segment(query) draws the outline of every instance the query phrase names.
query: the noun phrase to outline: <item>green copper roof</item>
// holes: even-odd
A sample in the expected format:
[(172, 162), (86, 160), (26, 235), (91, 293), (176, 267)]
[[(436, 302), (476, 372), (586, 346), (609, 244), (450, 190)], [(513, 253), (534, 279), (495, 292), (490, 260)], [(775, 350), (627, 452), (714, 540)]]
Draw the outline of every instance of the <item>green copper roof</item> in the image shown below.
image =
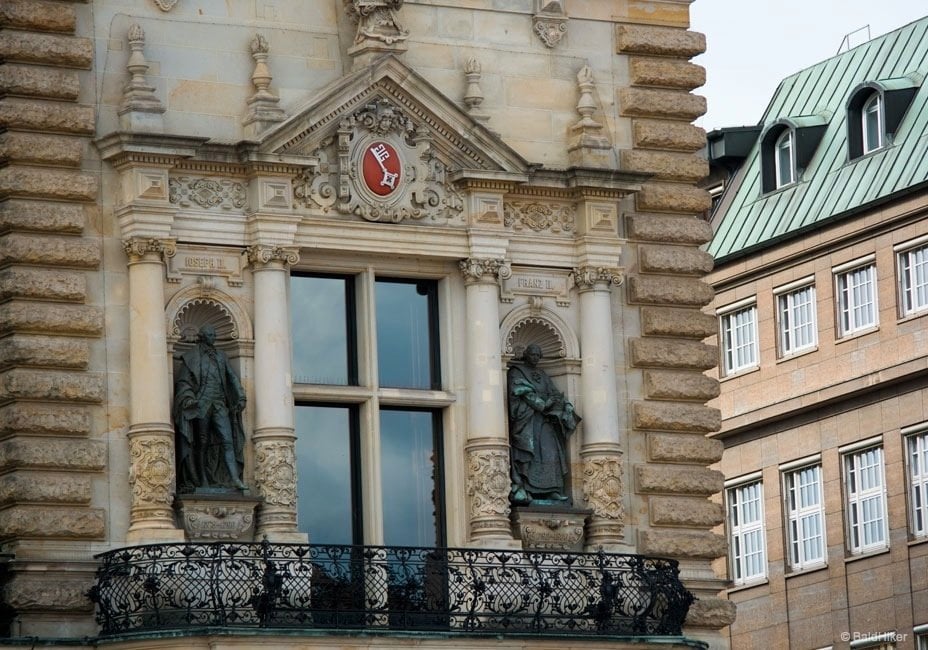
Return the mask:
[[(813, 228), (827, 220), (841, 218), (869, 205), (885, 201), (928, 180), (928, 83), (921, 83), (928, 71), (928, 18), (924, 18), (792, 75), (781, 82), (768, 107), (762, 122), (763, 127), (790, 117), (790, 124), (803, 124), (813, 117), (826, 118), (827, 127), (798, 183), (764, 194), (761, 188), (760, 137), (756, 142), (729, 190), (714, 220), (716, 232), (707, 249), (720, 262)], [(892, 139), (891, 145), (849, 162), (848, 152), (847, 104), (853, 90), (868, 81), (878, 88), (918, 87)]]

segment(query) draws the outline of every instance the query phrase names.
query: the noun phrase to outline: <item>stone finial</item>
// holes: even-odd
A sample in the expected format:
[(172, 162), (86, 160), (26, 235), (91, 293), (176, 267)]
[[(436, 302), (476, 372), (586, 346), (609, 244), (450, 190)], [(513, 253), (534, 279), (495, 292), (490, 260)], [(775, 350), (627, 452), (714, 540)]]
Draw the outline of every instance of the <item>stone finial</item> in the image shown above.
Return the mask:
[(481, 111), (480, 107), (484, 100), (484, 96), (479, 84), (481, 78), (482, 68), (480, 63), (475, 57), (471, 57), (465, 62), (464, 69), (467, 86), (463, 99), (466, 106), (471, 117), (482, 123), (486, 123), (489, 118), (489, 116)]
[(533, 17), (533, 29), (546, 47), (553, 48), (560, 42), (567, 31), (567, 25), (568, 17), (564, 5), (564, 0), (535, 0), (535, 13)]
[(154, 93), (154, 87), (148, 84), (146, 77), (149, 66), (143, 52), (145, 41), (144, 30), (137, 24), (132, 24), (127, 33), (127, 38), (131, 52), (126, 67), (131, 76), (123, 91), (123, 99), (118, 112), (121, 128), (128, 131), (161, 133), (164, 129), (162, 115), (165, 109)]
[(246, 137), (256, 137), (273, 124), (284, 121), (287, 117), (285, 112), (278, 106), (279, 98), (269, 90), (272, 77), (267, 62), (269, 47), (266, 38), (260, 34), (256, 34), (251, 42), (250, 47), (255, 66), (251, 79), (255, 89), (254, 93), (247, 101), (248, 109), (243, 122)]
[(383, 53), (391, 53), (400, 54), (407, 49), (405, 42), (408, 38), (409, 34), (399, 21), (397, 12), (402, 6), (404, 0), (342, 0), (349, 17), (358, 25), (353, 46), (347, 52), (353, 57), (355, 68), (366, 65), (376, 56)]
[(580, 96), (576, 109), (581, 119), (570, 128), (574, 135), (568, 147), (569, 160), (573, 166), (602, 168), (615, 166), (615, 158), (611, 143), (604, 133), (602, 124), (594, 120), (592, 116), (597, 107), (593, 95), (595, 84), (592, 71), (587, 64), (578, 72), (577, 78)]

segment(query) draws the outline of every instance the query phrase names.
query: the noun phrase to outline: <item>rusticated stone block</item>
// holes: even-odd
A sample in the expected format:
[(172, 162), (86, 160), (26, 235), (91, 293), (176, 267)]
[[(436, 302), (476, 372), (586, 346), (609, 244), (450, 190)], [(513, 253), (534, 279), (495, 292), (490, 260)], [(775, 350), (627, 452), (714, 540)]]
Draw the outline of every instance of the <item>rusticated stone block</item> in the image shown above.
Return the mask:
[(724, 512), (722, 504), (711, 502), (703, 498), (687, 497), (655, 497), (649, 499), (648, 508), (652, 525), (709, 528), (719, 525), (724, 521)]
[(76, 28), (76, 14), (74, 8), (58, 2), (49, 2), (41, 0), (5, 0), (0, 6), (0, 25), (26, 30), (70, 32)]
[(83, 206), (73, 204), (17, 199), (11, 199), (0, 203), (0, 230), (21, 230), (66, 233), (78, 234), (82, 233), (86, 220)]
[(650, 493), (680, 495), (708, 496), (718, 493), (723, 489), (724, 477), (721, 472), (703, 467), (675, 465), (640, 465), (636, 467), (637, 488), (640, 493)]
[(706, 36), (700, 33), (676, 28), (639, 25), (627, 25), (621, 24), (616, 26), (616, 53), (631, 53), (689, 58), (702, 53), (706, 48)]
[(66, 70), (30, 65), (22, 65), (7, 63), (0, 65), (0, 91), (12, 95), (41, 97), (50, 99), (67, 100), (77, 100), (80, 87), (77, 72), (73, 70)]
[(664, 401), (657, 401), (648, 400), (633, 403), (633, 418), (635, 428), (640, 429), (685, 432), (702, 432), (707, 433), (717, 431), (721, 428), (721, 417), (720, 410), (702, 405)]
[(6, 97), (0, 100), (0, 125), (9, 129), (32, 130), (85, 135), (92, 135), (94, 131), (94, 108), (87, 106), (40, 100), (30, 100)]
[(703, 213), (711, 207), (711, 200), (708, 193), (704, 190), (691, 185), (664, 183), (646, 183), (636, 195), (637, 209), (643, 211), (668, 212)]
[(687, 627), (691, 626), (718, 629), (732, 624), (736, 618), (736, 606), (734, 602), (718, 598), (700, 598), (691, 604), (685, 623)]
[(96, 373), (43, 370), (17, 368), (0, 373), (0, 399), (32, 399), (58, 401), (68, 401), (101, 403), (104, 395), (104, 387), (102, 377)]
[(102, 330), (103, 317), (101, 309), (97, 306), (17, 301), (0, 304), (0, 332), (22, 331), (83, 335), (98, 335)]
[(89, 612), (93, 610), (93, 603), (85, 596), (93, 583), (93, 575), (89, 574), (82, 578), (75, 578), (70, 573), (66, 576), (56, 572), (46, 570), (44, 571), (27, 571), (15, 573), (4, 589), (5, 602), (17, 610), (33, 611), (38, 610), (65, 611), (82, 611)]
[(644, 150), (620, 150), (620, 166), (623, 171), (650, 174), (656, 178), (696, 182), (706, 176), (709, 170), (707, 161), (693, 154), (678, 152), (668, 152)]
[(84, 142), (77, 138), (66, 136), (50, 136), (31, 133), (15, 132), (8, 132), (0, 136), (0, 159), (22, 162), (75, 167), (80, 165)]
[(632, 214), (627, 219), (628, 239), (635, 240), (700, 245), (711, 240), (713, 234), (711, 226), (705, 221), (695, 216), (650, 215)]
[(89, 341), (85, 339), (45, 336), (16, 334), (0, 339), (0, 366), (29, 366), (52, 367), (78, 369), (86, 367), (89, 361)]
[(105, 511), (98, 508), (77, 508), (73, 506), (53, 506), (16, 505), (0, 511), (0, 531), (4, 531), (4, 537), (50, 539), (102, 539), (105, 531)]
[(646, 306), (641, 309), (642, 330), (645, 335), (655, 336), (688, 337), (686, 338), (704, 339), (717, 333), (717, 319), (713, 316), (702, 312), (697, 309)]
[(718, 380), (697, 371), (646, 370), (643, 374), (645, 393), (647, 397), (657, 399), (707, 401), (716, 397), (720, 394), (720, 385)]
[[(75, 405), (21, 402), (9, 404), (0, 408), (0, 434), (30, 434), (83, 436), (89, 433), (91, 425), (91, 418), (86, 406)], [(52, 444), (44, 440), (40, 444)], [(29, 444), (36, 444), (34, 440)]]
[(727, 551), (727, 543), (723, 536), (706, 531), (686, 531), (671, 529), (663, 530), (639, 530), (639, 537), (638, 552), (647, 555), (652, 555), (675, 558), (696, 558), (713, 559), (724, 556)]
[(697, 278), (633, 275), (628, 278), (628, 298), (631, 303), (643, 304), (684, 305), (701, 306), (709, 304), (714, 296), (714, 291), (709, 284)]
[(69, 270), (44, 269), (25, 267), (9, 267), (0, 271), (0, 299), (23, 298), (33, 298), (80, 302), (85, 301), (87, 290), (86, 275)]
[(91, 502), (91, 484), (90, 477), (75, 473), (26, 472), (18, 471), (0, 476), (0, 504), (20, 503), (24, 502), (37, 503), (81, 504)]
[(663, 58), (639, 57), (629, 57), (629, 69), (630, 81), (632, 85), (693, 89), (704, 85), (706, 81), (706, 72), (704, 67), (689, 62)]
[(712, 270), (714, 261), (711, 255), (695, 247), (671, 245), (666, 246), (642, 245), (639, 249), (639, 267), (642, 272), (699, 275), (704, 275)]
[(91, 201), (97, 197), (97, 179), (93, 175), (76, 171), (55, 170), (11, 165), (0, 170), (0, 196), (7, 196), (11, 195), (23, 197), (32, 196), (64, 200)]
[(62, 35), (11, 30), (0, 30), (0, 60), (63, 66), (86, 69), (90, 67), (93, 59), (92, 40)]
[(706, 131), (700, 127), (688, 123), (664, 120), (636, 119), (633, 123), (633, 141), (636, 148), (668, 149), (694, 152), (706, 146)]
[(644, 338), (630, 340), (630, 347), (632, 364), (637, 367), (652, 367), (707, 370), (717, 365), (718, 353), (717, 347), (707, 345), (697, 341), (682, 341), (667, 339)]
[(658, 462), (679, 463), (688, 463), (700, 465), (708, 465), (720, 461), (722, 457), (724, 446), (722, 442), (699, 434), (684, 434), (650, 433), (648, 437), (648, 456), (650, 460)]
[(648, 89), (633, 87), (623, 87), (618, 90), (617, 94), (618, 104), (622, 115), (634, 117), (662, 117), (683, 120), (689, 122), (705, 114), (707, 106), (705, 97), (692, 94), (681, 90), (659, 89)]
[(0, 468), (8, 469), (19, 468), (78, 470), (100, 471), (105, 467), (106, 449), (104, 442), (81, 439), (18, 436), (0, 441)]
[(13, 233), (0, 237), (0, 264), (21, 263), (49, 266), (62, 266), (88, 268), (92, 269), (97, 267), (102, 257), (100, 241), (96, 240), (33, 234)]

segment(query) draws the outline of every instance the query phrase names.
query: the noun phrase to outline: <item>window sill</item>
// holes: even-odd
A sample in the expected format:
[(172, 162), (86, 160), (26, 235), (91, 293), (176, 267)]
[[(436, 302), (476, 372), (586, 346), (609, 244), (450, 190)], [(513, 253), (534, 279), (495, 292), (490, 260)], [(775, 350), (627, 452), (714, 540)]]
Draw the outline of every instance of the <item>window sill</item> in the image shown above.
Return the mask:
[(860, 337), (879, 331), (879, 324), (867, 328), (843, 334), (835, 340), (835, 344), (838, 345), (845, 342), (854, 340)]
[(816, 345), (807, 347), (795, 352), (788, 353), (777, 358), (776, 363), (780, 363), (787, 362), (814, 352), (818, 352), (819, 348), (817, 344)]
[(924, 307), (917, 310), (908, 313), (901, 316), (897, 319), (897, 323), (902, 324), (928, 315), (928, 307)]
[(730, 594), (750, 589), (761, 586), (769, 585), (769, 578), (765, 577), (765, 578), (743, 584), (739, 584), (727, 589), (726, 592)]
[(890, 548), (888, 545), (879, 549), (873, 550), (858, 554), (850, 555), (844, 558), (845, 565), (856, 561), (874, 557), (884, 554), (890, 553)]
[(923, 535), (911, 538), (906, 544), (910, 547), (917, 546), (923, 544), (928, 543), (928, 535)]
[(791, 578), (813, 573), (828, 568), (828, 563), (822, 563), (811, 566), (805, 567), (787, 573), (783, 576), (787, 581)]
[(728, 380), (737, 378), (756, 372), (760, 372), (760, 365), (758, 365), (732, 372), (724, 376), (720, 377), (719, 381), (724, 382)]

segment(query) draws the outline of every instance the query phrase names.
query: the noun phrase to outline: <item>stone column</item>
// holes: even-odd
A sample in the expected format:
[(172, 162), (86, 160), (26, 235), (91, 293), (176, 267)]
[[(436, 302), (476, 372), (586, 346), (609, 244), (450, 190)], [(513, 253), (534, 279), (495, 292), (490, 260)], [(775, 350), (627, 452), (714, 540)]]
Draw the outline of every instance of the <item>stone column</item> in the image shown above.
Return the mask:
[(622, 542), (624, 515), (623, 504), (622, 449), (619, 437), (615, 360), (612, 335), (613, 329), (611, 299), (611, 286), (621, 284), (622, 275), (619, 269), (588, 266), (574, 269), (573, 277), (580, 294), (580, 330), (582, 355), (581, 378), (583, 429), (584, 434), (581, 450), (584, 500), (594, 512), (587, 526), (586, 547), (592, 550), (601, 546), (607, 549)]
[(505, 387), (502, 378), (499, 326), (499, 278), (508, 278), (511, 272), (506, 262), (500, 259), (469, 258), (459, 263), (465, 280), (466, 336), (466, 363), (468, 438), (466, 446), (468, 494), (470, 498), (470, 541), (488, 546), (514, 545), (509, 519), (509, 497), (510, 487), (509, 446), (506, 431)]
[(185, 534), (174, 525), (173, 503), (175, 487), (175, 460), (174, 433), (171, 421), (171, 393), (164, 314), (164, 256), (172, 256), (175, 252), (174, 241), (169, 239), (130, 238), (123, 243), (128, 257), (130, 359), (129, 364), (131, 394), (129, 437), (131, 504), (127, 541), (135, 543), (183, 541)]
[(308, 536), (297, 532), (294, 409), (292, 388), (290, 322), (288, 294), (288, 267), (299, 260), (298, 250), (291, 248), (258, 245), (248, 248), (247, 255), (253, 269), (254, 285), (254, 338), (255, 427), (252, 437), (255, 453), (255, 486), (263, 501), (259, 509), (256, 531), (257, 540), (266, 536), (270, 541), (304, 543)]

